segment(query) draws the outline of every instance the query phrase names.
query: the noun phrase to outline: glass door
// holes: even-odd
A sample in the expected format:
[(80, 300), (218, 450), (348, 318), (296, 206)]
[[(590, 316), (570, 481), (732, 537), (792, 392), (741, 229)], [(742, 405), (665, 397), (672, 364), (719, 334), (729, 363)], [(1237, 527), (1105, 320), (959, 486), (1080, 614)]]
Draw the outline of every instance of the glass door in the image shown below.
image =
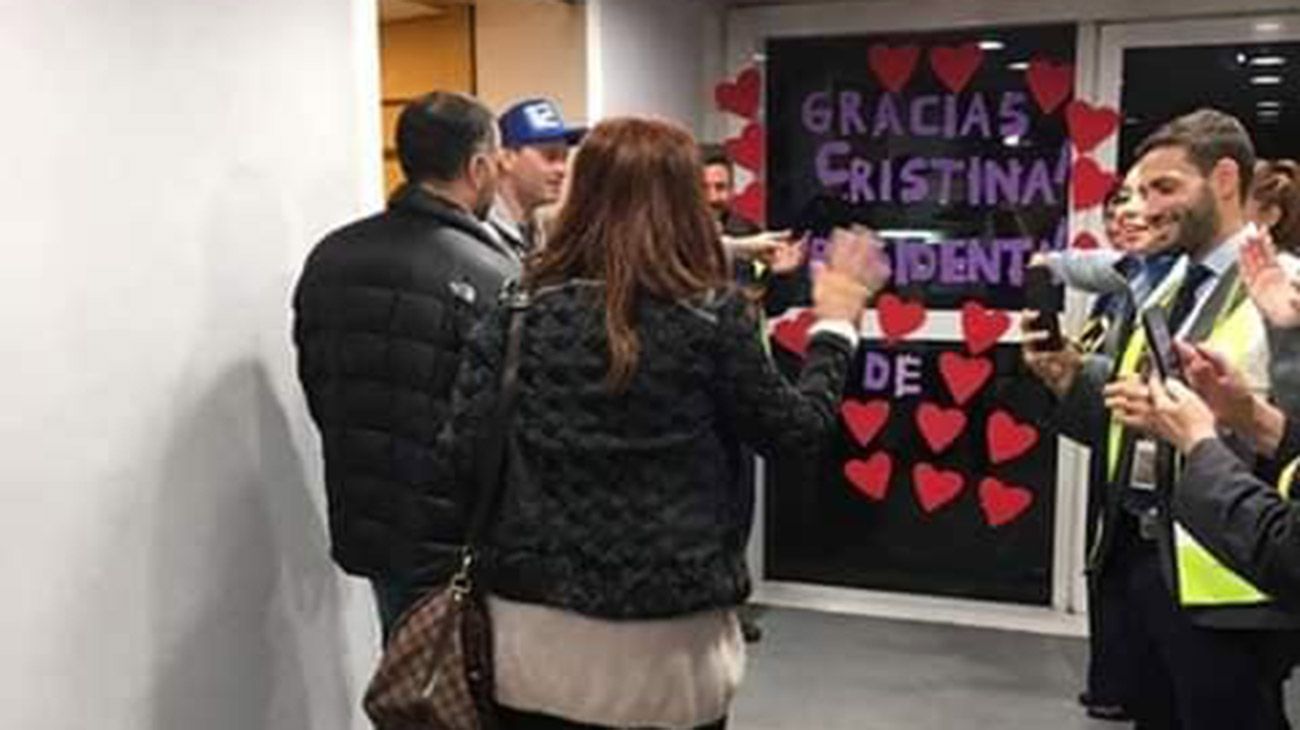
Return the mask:
[(1300, 34), (1300, 14), (1250, 16), (1199, 21), (1169, 21), (1102, 26), (1098, 98), (1106, 105), (1122, 110), (1124, 121), (1118, 138), (1101, 151), (1102, 160), (1122, 172), (1132, 161), (1133, 151), (1143, 138), (1165, 121), (1202, 107), (1213, 107), (1237, 116), (1252, 134), (1260, 159), (1300, 159)]
[[(1212, 107), (1236, 116), (1252, 134), (1260, 160), (1300, 159), (1300, 30), (1300, 14), (1254, 15), (1204, 20), (1160, 21), (1102, 25), (1098, 36), (1095, 98), (1104, 106), (1120, 110), (1123, 119), (1119, 132), (1094, 153), (1103, 168), (1122, 174), (1133, 163), (1133, 153), (1142, 140), (1168, 120), (1203, 107)], [(1078, 580), (1073, 596), (1083, 597), (1082, 581)]]

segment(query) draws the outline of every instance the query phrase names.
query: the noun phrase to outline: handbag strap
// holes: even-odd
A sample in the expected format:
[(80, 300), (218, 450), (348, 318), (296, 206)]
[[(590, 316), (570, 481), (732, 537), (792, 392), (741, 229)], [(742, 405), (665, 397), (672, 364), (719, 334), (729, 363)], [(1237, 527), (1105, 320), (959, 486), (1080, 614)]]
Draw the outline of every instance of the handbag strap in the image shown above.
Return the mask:
[(498, 395), (483, 439), (479, 442), (476, 457), (476, 472), (478, 492), (476, 503), (466, 535), (466, 556), (470, 556), (481, 543), (494, 516), (504, 483), (506, 445), (519, 388), (518, 374), (525, 315), (529, 302), (528, 294), (514, 287), (508, 287), (502, 298), (510, 313), (505, 354), (501, 371)]

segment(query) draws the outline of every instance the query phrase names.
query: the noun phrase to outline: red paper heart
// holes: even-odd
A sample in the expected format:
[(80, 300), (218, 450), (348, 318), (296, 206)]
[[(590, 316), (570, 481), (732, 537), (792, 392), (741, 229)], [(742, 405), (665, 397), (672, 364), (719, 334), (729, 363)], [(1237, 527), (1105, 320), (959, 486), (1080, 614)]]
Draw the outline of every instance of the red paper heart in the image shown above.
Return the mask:
[(740, 194), (734, 197), (731, 206), (733, 211), (747, 220), (762, 227), (765, 215), (766, 203), (765, 187), (762, 182), (755, 181), (750, 183)]
[(864, 447), (877, 435), (888, 419), (890, 411), (890, 405), (887, 401), (879, 400), (868, 402), (853, 400), (846, 400), (841, 407), (841, 414), (858, 444)]
[(925, 323), (927, 316), (924, 306), (918, 303), (905, 301), (891, 293), (881, 296), (876, 307), (880, 326), (888, 343), (893, 344), (903, 339), (921, 327)]
[(869, 65), (884, 88), (893, 93), (899, 93), (910, 81), (920, 57), (920, 47), (913, 44), (894, 47), (883, 45), (873, 45), (868, 52)]
[(760, 172), (763, 166), (765, 151), (765, 133), (763, 127), (756, 123), (748, 123), (739, 137), (727, 139), (725, 143), (725, 150), (729, 158), (736, 164), (746, 169), (756, 172)]
[(967, 358), (955, 352), (945, 352), (940, 356), (939, 363), (940, 370), (957, 405), (963, 406), (984, 387), (994, 370), (993, 363), (987, 359)]
[(946, 450), (963, 432), (967, 423), (966, 415), (959, 409), (943, 409), (932, 403), (923, 403), (917, 411), (916, 419), (919, 430), (934, 453), (939, 454)]
[(939, 46), (932, 49), (930, 53), (930, 63), (936, 75), (944, 86), (954, 93), (959, 93), (965, 88), (982, 63), (984, 54), (978, 44), (973, 42), (956, 47)]
[(1066, 119), (1074, 145), (1080, 154), (1086, 154), (1117, 132), (1121, 118), (1115, 109), (1103, 107), (1094, 107), (1081, 100), (1074, 100), (1066, 107)]
[(1118, 179), (1115, 174), (1102, 170), (1094, 160), (1088, 157), (1082, 157), (1075, 162), (1073, 173), (1073, 200), (1075, 210), (1084, 210), (1101, 204)]
[(981, 303), (971, 301), (963, 305), (961, 317), (965, 341), (972, 355), (980, 355), (994, 346), (1011, 325), (1011, 318), (1003, 311), (986, 309)]
[(1033, 493), (1024, 488), (1007, 484), (990, 477), (982, 480), (979, 486), (979, 501), (988, 525), (995, 528), (1011, 523), (1021, 517), (1033, 503)]
[(1039, 431), (1031, 425), (1021, 424), (1005, 411), (998, 410), (988, 418), (986, 435), (990, 459), (993, 464), (1001, 464), (1018, 458), (1033, 448), (1039, 439)]
[(756, 118), (759, 105), (761, 89), (761, 76), (756, 68), (748, 68), (740, 73), (735, 82), (724, 81), (715, 86), (715, 100), (719, 109), (752, 120)]
[(866, 460), (849, 460), (844, 467), (844, 475), (854, 486), (861, 493), (873, 501), (881, 501), (886, 497), (892, 472), (892, 458), (884, 452), (875, 454)]
[(913, 469), (914, 490), (922, 510), (928, 513), (932, 513), (953, 501), (959, 496), (965, 484), (963, 476), (956, 472), (941, 471), (926, 463), (920, 463)]
[(1076, 236), (1071, 245), (1072, 248), (1080, 250), (1091, 250), (1100, 248), (1101, 244), (1090, 232), (1084, 231)]
[(795, 317), (785, 319), (777, 323), (774, 329), (773, 336), (774, 341), (784, 349), (803, 357), (806, 353), (808, 342), (808, 332), (815, 323), (817, 318), (813, 310), (804, 310)]
[(1075, 74), (1074, 67), (1069, 64), (1057, 64), (1044, 59), (1034, 59), (1030, 64), (1027, 74), (1027, 80), (1030, 91), (1044, 114), (1051, 114), (1072, 94)]

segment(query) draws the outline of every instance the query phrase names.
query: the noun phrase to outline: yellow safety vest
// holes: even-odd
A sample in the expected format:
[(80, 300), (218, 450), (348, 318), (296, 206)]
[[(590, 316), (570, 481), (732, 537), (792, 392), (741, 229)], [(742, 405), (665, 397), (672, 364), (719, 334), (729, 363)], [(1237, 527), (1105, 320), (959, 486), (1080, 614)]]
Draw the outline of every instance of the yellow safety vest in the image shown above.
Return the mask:
[(1104, 314), (1089, 318), (1078, 336), (1076, 342), (1084, 354), (1095, 354), (1099, 352), (1106, 341), (1106, 337), (1114, 323)]
[[(1176, 545), (1178, 557), (1180, 596), (1183, 605), (1205, 607), (1228, 605), (1248, 605), (1269, 603), (1273, 599), (1211, 558), (1207, 560), (1208, 554), (1188, 535), (1186, 530), (1177, 526)], [(1289, 499), (1293, 482), (1300, 464), (1300, 459), (1295, 459), (1284, 469), (1277, 483), (1277, 488), (1284, 499)]]
[[(1179, 604), (1190, 607), (1203, 607), (1262, 604), (1271, 601), (1269, 597), (1220, 562), (1180, 524), (1175, 520), (1173, 528), (1175, 574)], [(1262, 336), (1262, 323), (1258, 311), (1241, 290), (1242, 283), (1238, 280), (1203, 343), (1224, 355), (1228, 362), (1239, 368), (1246, 368), (1251, 348)], [(1126, 377), (1137, 373), (1143, 355), (1147, 348), (1146, 338), (1140, 327), (1135, 327), (1123, 349), (1117, 376)], [(1115, 483), (1124, 430), (1124, 425), (1112, 416), (1108, 435), (1107, 474), (1110, 483)], [(1155, 306), (1166, 306), (1184, 277), (1179, 275), (1165, 290)]]

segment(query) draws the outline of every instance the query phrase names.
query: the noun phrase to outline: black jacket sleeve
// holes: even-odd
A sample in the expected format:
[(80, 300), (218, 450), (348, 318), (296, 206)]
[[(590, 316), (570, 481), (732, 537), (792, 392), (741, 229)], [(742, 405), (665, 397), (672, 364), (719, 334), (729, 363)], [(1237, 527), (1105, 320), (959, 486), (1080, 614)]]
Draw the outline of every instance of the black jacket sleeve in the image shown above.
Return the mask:
[(1286, 420), (1286, 424), (1283, 437), (1273, 461), (1284, 465), (1300, 456), (1300, 419), (1288, 412)]
[(720, 307), (718, 345), (719, 370), (715, 393), (722, 417), (729, 420), (741, 440), (765, 456), (784, 455), (815, 456), (826, 439), (838, 426), (837, 408), (854, 350), (845, 338), (827, 333), (812, 336), (797, 384), (793, 385), (783, 378), (765, 347), (760, 317), (740, 296), (732, 296)]
[(474, 328), (466, 344), (464, 355), (452, 392), (450, 417), (440, 432), (435, 452), (436, 472), (447, 487), (459, 511), (462, 530), (468, 526), (468, 518), (477, 494), (475, 449), (491, 422), (494, 406), (500, 393), (499, 372), (504, 359), (505, 335), (509, 314), (509, 309), (499, 308), (484, 317)]
[(1260, 589), (1294, 606), (1300, 606), (1300, 506), (1285, 499), (1275, 487), (1261, 480), (1220, 440), (1207, 440), (1197, 445), (1188, 458), (1184, 471), (1175, 491), (1173, 504), (1175, 516), (1209, 551)]
[[(1282, 437), (1275, 452), (1270, 456), (1261, 455), (1255, 452), (1254, 444), (1238, 437), (1238, 441), (1247, 445), (1248, 449), (1247, 454), (1235, 449), (1245, 462), (1252, 465), (1253, 473), (1266, 482), (1274, 482), (1285, 468), (1295, 459), (1300, 456), (1300, 420), (1287, 415), (1285, 422)], [(1229, 446), (1235, 445), (1233, 441), (1228, 440)]]
[(1112, 358), (1100, 355), (1090, 355), (1084, 358), (1083, 365), (1070, 390), (1058, 403), (1051, 417), (1052, 424), (1065, 436), (1083, 445), (1095, 448), (1101, 447), (1108, 435), (1109, 415), (1104, 402), (1103, 389), (1108, 383), (1113, 366)]

